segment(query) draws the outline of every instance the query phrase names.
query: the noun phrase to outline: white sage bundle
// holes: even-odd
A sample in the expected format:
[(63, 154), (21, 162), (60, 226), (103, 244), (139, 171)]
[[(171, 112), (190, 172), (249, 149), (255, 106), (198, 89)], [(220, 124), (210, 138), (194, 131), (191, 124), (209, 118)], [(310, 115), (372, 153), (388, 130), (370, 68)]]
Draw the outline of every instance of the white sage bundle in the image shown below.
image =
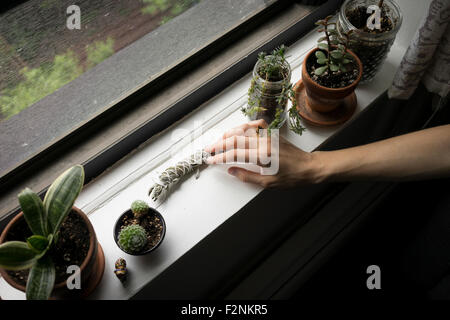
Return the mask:
[(181, 178), (191, 173), (197, 168), (206, 162), (206, 160), (210, 155), (209, 153), (202, 150), (200, 150), (183, 160), (178, 162), (173, 166), (169, 167), (159, 174), (155, 181), (154, 185), (149, 189), (149, 194), (151, 198), (155, 202), (159, 200), (161, 201), (165, 198), (170, 187), (178, 183)]

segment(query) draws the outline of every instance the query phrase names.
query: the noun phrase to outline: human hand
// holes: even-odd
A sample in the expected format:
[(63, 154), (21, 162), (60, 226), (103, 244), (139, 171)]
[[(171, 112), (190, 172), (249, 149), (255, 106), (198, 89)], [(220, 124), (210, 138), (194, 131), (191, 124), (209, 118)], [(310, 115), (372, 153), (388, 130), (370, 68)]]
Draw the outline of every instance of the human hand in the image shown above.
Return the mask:
[(221, 139), (215, 143), (205, 148), (205, 152), (215, 154), (206, 160), (208, 164), (230, 163), (236, 162), (236, 159), (245, 159), (246, 162), (256, 164), (263, 167), (261, 156), (261, 149), (269, 157), (274, 156), (278, 156), (279, 166), (278, 172), (271, 175), (264, 175), (238, 167), (232, 167), (228, 169), (228, 173), (235, 176), (242, 181), (252, 183), (258, 184), (265, 188), (280, 188), (291, 187), (304, 184), (318, 182), (320, 169), (320, 162), (315, 160), (315, 155), (304, 151), (296, 147), (283, 138), (279, 136), (279, 148), (275, 155), (271, 149), (272, 143), (272, 137), (260, 137), (258, 133), (258, 128), (268, 128), (267, 123), (261, 119), (244, 124), (232, 129), (224, 134)]

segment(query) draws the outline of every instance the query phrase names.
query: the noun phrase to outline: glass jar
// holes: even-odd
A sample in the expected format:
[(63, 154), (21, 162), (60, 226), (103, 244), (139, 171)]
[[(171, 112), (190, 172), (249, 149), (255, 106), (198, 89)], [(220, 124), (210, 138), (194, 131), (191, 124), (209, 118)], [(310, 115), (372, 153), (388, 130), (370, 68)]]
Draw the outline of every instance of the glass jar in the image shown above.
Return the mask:
[(385, 59), (395, 39), (397, 33), (402, 23), (402, 14), (398, 5), (392, 0), (384, 0), (383, 8), (385, 8), (386, 16), (389, 17), (393, 25), (391, 30), (379, 33), (371, 33), (358, 29), (352, 25), (348, 18), (348, 14), (357, 8), (362, 7), (366, 8), (371, 5), (377, 5), (380, 0), (346, 0), (340, 9), (337, 25), (337, 29), (340, 34), (353, 30), (350, 39), (354, 41), (349, 42), (349, 47), (360, 59), (363, 65), (363, 73), (361, 83), (369, 82), (377, 73)]
[(290, 65), (286, 62), (283, 63), (282, 68), (287, 71), (287, 75), (282, 80), (276, 81), (267, 80), (260, 75), (258, 71), (261, 65), (261, 61), (258, 61), (255, 65), (253, 71), (253, 75), (250, 87), (248, 93), (248, 102), (246, 110), (247, 117), (251, 120), (263, 119), (270, 125), (274, 120), (273, 128), (280, 129), (286, 120), (287, 113), (286, 110), (287, 104), (289, 99), (287, 91), (290, 85), (291, 75), (291, 70)]

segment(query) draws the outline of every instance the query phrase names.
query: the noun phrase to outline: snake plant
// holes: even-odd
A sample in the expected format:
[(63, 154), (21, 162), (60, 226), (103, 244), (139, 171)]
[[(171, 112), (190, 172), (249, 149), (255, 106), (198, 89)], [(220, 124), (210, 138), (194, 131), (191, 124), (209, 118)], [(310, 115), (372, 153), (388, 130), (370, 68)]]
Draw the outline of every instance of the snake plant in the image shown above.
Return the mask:
[(71, 210), (74, 202), (80, 192), (84, 182), (84, 169), (80, 164), (67, 170), (54, 181), (48, 190), (43, 201), (31, 189), (26, 188), (17, 196), (28, 226), (34, 235), (24, 241), (9, 241), (0, 245), (0, 267), (9, 270), (17, 270), (30, 269), (26, 287), (26, 297), (30, 300), (42, 300), (50, 297), (55, 281), (55, 267), (48, 251), (57, 240), (60, 226)]

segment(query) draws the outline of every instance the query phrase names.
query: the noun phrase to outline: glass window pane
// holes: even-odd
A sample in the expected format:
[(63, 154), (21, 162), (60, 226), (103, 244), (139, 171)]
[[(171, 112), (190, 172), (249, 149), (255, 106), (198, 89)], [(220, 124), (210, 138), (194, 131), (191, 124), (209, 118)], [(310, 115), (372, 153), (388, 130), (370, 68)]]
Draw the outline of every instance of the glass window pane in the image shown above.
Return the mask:
[(76, 27), (78, 12), (67, 9), (75, 2), (71, 1), (52, 0), (36, 1), (31, 0), (1, 15), (0, 20), (0, 98), (1, 113), (0, 119), (4, 119), (12, 116), (71, 81), (123, 48), (195, 5), (200, 0), (125, 0), (77, 1), (80, 12), (80, 29), (69, 29), (68, 24)]
[[(4, 174), (11, 168), (40, 152), (44, 148), (95, 116), (142, 85), (231, 30), (277, 0), (58, 0), (29, 0), (0, 14), (0, 154), (0, 173)], [(75, 3), (80, 10), (80, 29), (68, 28), (76, 25), (76, 12), (67, 9)]]

